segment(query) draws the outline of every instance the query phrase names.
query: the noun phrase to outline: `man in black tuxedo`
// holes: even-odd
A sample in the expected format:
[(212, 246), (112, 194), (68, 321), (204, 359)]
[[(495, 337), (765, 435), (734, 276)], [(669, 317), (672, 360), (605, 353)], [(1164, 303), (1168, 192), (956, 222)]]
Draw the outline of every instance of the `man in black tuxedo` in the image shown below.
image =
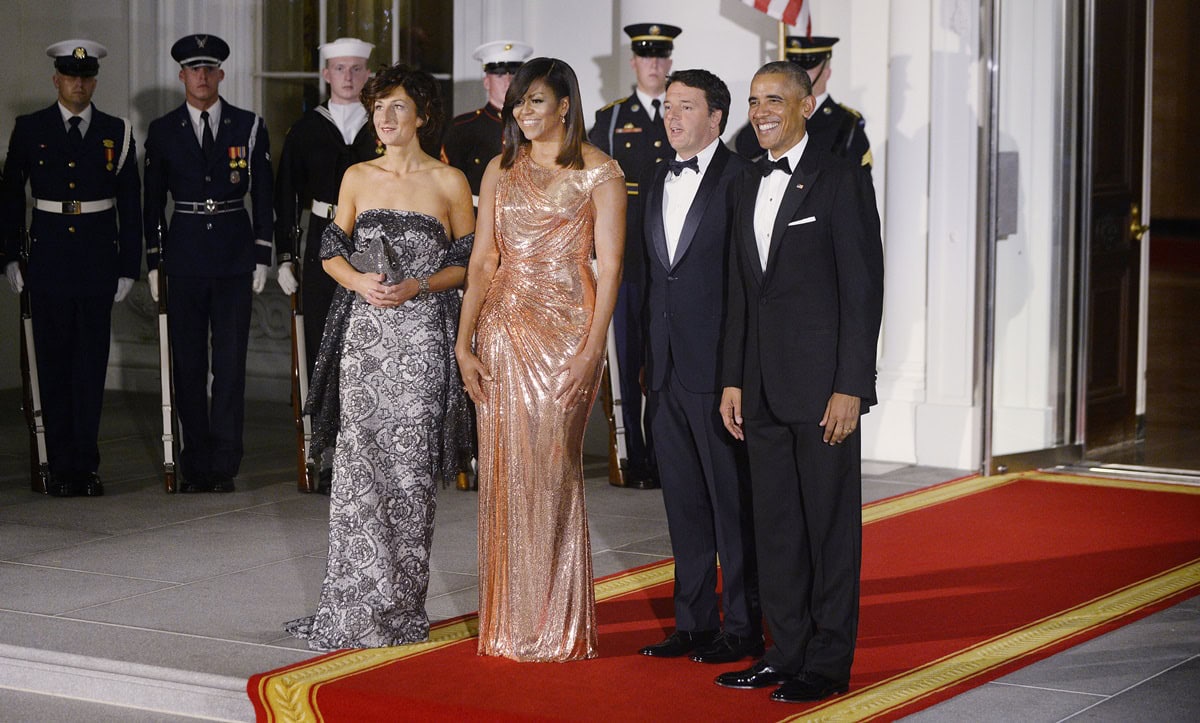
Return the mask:
[(747, 442), (763, 608), (774, 645), (749, 669), (719, 675), (716, 683), (737, 689), (779, 685), (771, 699), (788, 703), (818, 700), (847, 691), (857, 632), (861, 551), (861, 435), (855, 434), (861, 414), (875, 402), (875, 362), (883, 299), (883, 265), (879, 221), (869, 176), (857, 162), (836, 157), (819, 144), (811, 143), (804, 124), (814, 107), (811, 82), (803, 68), (786, 60), (764, 65), (752, 79), (748, 115), (766, 155), (759, 163), (762, 172), (744, 175), (735, 193), (728, 314), (723, 345), (721, 415), (730, 434)]
[[(729, 186), (750, 165), (719, 142), (728, 118), (730, 95), (726, 84), (707, 70), (684, 70), (669, 77), (663, 109), (667, 136), (676, 158), (656, 167), (642, 185), (645, 195), (643, 226), (648, 284), (644, 327), (647, 331), (645, 381), (648, 391), (651, 430), (658, 447), (658, 463), (675, 563), (674, 605), (677, 629), (662, 642), (642, 648), (641, 653), (653, 657), (678, 657), (693, 651), (692, 661), (722, 664), (762, 654), (763, 647), (748, 493), (743, 478), (744, 460), (722, 425), (718, 406), (721, 386), (718, 372), (729, 242)], [(718, 613), (717, 558), (721, 563), (724, 628)]]

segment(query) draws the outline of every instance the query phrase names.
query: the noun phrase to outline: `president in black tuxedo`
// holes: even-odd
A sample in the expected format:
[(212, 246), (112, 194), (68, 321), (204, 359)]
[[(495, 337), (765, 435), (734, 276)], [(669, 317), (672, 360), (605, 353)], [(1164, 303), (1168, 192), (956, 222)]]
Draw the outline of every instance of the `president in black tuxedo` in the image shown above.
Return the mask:
[(875, 358), (882, 312), (883, 266), (879, 221), (869, 176), (860, 164), (836, 157), (808, 137), (804, 121), (813, 111), (812, 84), (804, 69), (786, 60), (763, 65), (750, 84), (749, 118), (767, 155), (760, 161), (761, 173), (746, 174), (736, 190), (731, 250), (732, 269), (723, 353), (721, 415), (730, 434), (746, 440), (750, 467), (762, 602), (773, 645), (751, 669), (718, 675), (717, 684), (739, 689), (778, 685), (771, 699), (786, 702), (815, 701), (847, 691), (858, 621), (861, 546), (861, 435), (855, 434), (861, 414), (875, 402)]
[[(658, 164), (644, 181), (643, 237), (646, 241), (647, 292), (644, 327), (647, 331), (645, 376), (652, 434), (658, 446), (657, 460), (675, 563), (674, 605), (677, 629), (665, 640), (640, 650), (651, 657), (677, 657), (690, 652), (697, 662), (724, 663), (762, 655), (763, 644), (744, 456), (733, 438), (723, 429), (719, 411), (720, 378), (718, 372), (728, 258), (730, 217), (729, 185), (751, 164), (726, 149), (719, 139), (728, 118), (730, 95), (725, 83), (707, 70), (684, 70), (669, 77), (663, 109), (667, 137), (676, 155), (668, 164)], [(718, 614), (717, 556), (722, 572), (720, 600), (725, 625)]]

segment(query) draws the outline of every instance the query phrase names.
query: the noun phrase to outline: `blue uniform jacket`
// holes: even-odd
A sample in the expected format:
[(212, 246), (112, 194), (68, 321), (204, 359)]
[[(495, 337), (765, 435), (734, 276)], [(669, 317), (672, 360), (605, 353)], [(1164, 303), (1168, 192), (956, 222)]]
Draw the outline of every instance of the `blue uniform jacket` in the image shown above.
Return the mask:
[(114, 293), (118, 277), (138, 278), (140, 270), (141, 229), (138, 220), (141, 215), (137, 156), (130, 125), (122, 119), (103, 113), (92, 106), (92, 117), (81, 146), (72, 149), (57, 102), (46, 109), (16, 118), (3, 175), (3, 238), (7, 260), (17, 259), (21, 248), (20, 229), (25, 226), (26, 210), (25, 186), (28, 182), (33, 198), (53, 202), (116, 200), (113, 209), (75, 215), (33, 210), (29, 226), (32, 242), (26, 280), (30, 288), (82, 295)]
[[(213, 151), (206, 158), (190, 122), (186, 103), (152, 122), (147, 133), (144, 189), (144, 214), (148, 268), (156, 268), (162, 252), (167, 274), (212, 278), (233, 276), (252, 272), (257, 264), (271, 265), (273, 222), (273, 182), (270, 164), (268, 132), (262, 119), (252, 112), (236, 108), (222, 98), (221, 117)], [(205, 214), (173, 212), (169, 224), (165, 216), (168, 192), (174, 203), (224, 202), (250, 199), (245, 209), (221, 213)]]

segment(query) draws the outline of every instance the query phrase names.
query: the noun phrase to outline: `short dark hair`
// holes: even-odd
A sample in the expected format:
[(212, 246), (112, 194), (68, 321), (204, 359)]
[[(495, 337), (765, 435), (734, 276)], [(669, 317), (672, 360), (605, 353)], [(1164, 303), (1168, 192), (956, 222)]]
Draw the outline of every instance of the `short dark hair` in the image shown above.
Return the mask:
[(529, 143), (522, 132), (514, 116), (514, 106), (528, 91), (535, 82), (542, 81), (554, 95), (556, 102), (565, 97), (569, 100), (565, 121), (565, 136), (562, 148), (556, 160), (563, 167), (579, 169), (584, 167), (582, 147), (585, 139), (585, 124), (577, 77), (570, 65), (560, 59), (540, 57), (528, 61), (522, 65), (513, 78), (507, 91), (502, 112), (503, 134), (503, 147), (500, 166), (505, 169), (512, 167), (520, 148)]
[(689, 87), (703, 91), (710, 115), (714, 111), (721, 111), (721, 117), (719, 127), (719, 133), (724, 133), (728, 119), (731, 102), (730, 92), (726, 84), (716, 75), (706, 70), (700, 69), (689, 69), (672, 73), (667, 79), (666, 88), (670, 88), (671, 84), (677, 82)]
[(806, 70), (792, 61), (785, 60), (770, 62), (764, 65), (755, 73), (755, 78), (761, 75), (774, 74), (785, 75), (801, 88), (805, 95), (812, 95), (812, 82)]
[(424, 121), (417, 132), (419, 143), (427, 154), (438, 156), (444, 113), (442, 100), (438, 82), (427, 72), (413, 68), (403, 63), (398, 63), (380, 70), (366, 82), (359, 97), (369, 115), (373, 114), (375, 102), (400, 88), (413, 100), (418, 118)]

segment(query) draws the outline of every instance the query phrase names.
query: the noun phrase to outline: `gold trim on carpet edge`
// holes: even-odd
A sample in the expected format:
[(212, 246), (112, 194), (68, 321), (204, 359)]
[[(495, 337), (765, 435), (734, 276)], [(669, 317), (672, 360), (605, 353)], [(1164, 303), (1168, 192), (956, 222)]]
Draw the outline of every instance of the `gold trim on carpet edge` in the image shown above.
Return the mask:
[(819, 707), (782, 719), (786, 721), (811, 720), (866, 720), (883, 714), (985, 673), (994, 668), (1072, 638), (1093, 628), (1138, 611), (1163, 599), (1200, 585), (1200, 558), (1115, 592), (938, 660)]

